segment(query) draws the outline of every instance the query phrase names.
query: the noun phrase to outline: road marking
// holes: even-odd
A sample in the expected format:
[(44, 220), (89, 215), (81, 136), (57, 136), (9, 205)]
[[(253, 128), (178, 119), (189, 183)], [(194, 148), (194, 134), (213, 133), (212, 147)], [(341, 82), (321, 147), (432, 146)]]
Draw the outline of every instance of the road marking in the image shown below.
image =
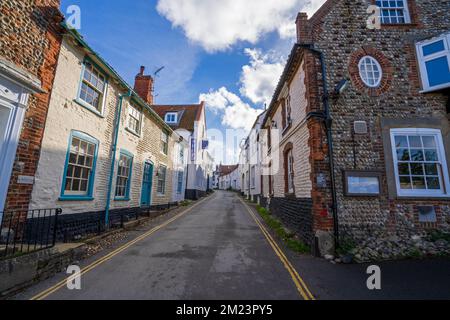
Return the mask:
[[(89, 265), (82, 269), (80, 274), (76, 275), (75, 276), (81, 276), (99, 266), (105, 262), (111, 260), (115, 256), (127, 249), (133, 245), (143, 240), (159, 230), (165, 227), (173, 222), (177, 220), (196, 207), (210, 199), (209, 197), (202, 200), (195, 204), (191, 207), (185, 210), (169, 220), (145, 233), (133, 240), (116, 249), (110, 253), (100, 258)], [(42, 300), (64, 287), (65, 287), (68, 281), (73, 281), (74, 275), (72, 275), (59, 282), (53, 286), (45, 290), (31, 298), (30, 300)]]
[(304, 300), (315, 300), (315, 298), (300, 275), (298, 273), (289, 260), (268, 231), (261, 223), (254, 213), (244, 201), (240, 197), (239, 199), (252, 217), (261, 230), (263, 234), (276, 254), (279, 258), (289, 273), (298, 290), (300, 294)]

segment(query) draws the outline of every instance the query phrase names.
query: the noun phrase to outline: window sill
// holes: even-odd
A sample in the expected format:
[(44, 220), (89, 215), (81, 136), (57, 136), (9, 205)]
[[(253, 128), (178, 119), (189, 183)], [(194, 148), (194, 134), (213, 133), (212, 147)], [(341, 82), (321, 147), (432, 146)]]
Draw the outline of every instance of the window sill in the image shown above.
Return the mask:
[(114, 198), (114, 201), (121, 202), (127, 202), (131, 200), (129, 197), (127, 198)]
[(435, 195), (429, 196), (425, 195), (419, 196), (413, 196), (409, 195), (403, 196), (397, 195), (395, 199), (401, 201), (401, 200), (408, 201), (444, 201), (442, 200), (446, 201), (450, 200), (450, 195), (437, 196)]
[(131, 129), (130, 129), (127, 127), (125, 127), (125, 130), (135, 136), (139, 138), (141, 138), (141, 135), (138, 133), (137, 133)]
[(62, 196), (58, 198), (58, 201), (93, 201), (95, 199), (94, 197), (86, 196)]
[(381, 29), (386, 28), (414, 28), (419, 27), (419, 24), (415, 23), (397, 23), (399, 24), (387, 23), (385, 24), (381, 23)]
[(74, 99), (73, 101), (83, 107), (95, 114), (101, 118), (105, 118), (104, 115), (92, 106), (85, 102), (77, 98), (78, 99)]
[(432, 87), (419, 91), (419, 93), (424, 94), (428, 93), (437, 92), (442, 90), (449, 89), (450, 87), (450, 83), (441, 85), (433, 87)]

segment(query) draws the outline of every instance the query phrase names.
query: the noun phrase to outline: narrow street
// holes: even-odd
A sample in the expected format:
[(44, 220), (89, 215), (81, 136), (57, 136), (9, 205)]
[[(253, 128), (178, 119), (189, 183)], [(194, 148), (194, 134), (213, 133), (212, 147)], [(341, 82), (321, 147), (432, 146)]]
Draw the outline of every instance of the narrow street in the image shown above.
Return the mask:
[[(41, 295), (44, 299), (56, 300), (63, 299), (73, 300), (124, 299), (249, 300), (265, 300), (272, 299), (303, 300), (293, 277), (267, 240), (257, 224), (236, 194), (219, 191), (174, 221), (98, 265), (82, 275), (81, 290), (68, 290), (65, 285), (46, 295), (41, 294), (62, 280), (66, 275), (62, 273), (29, 289), (15, 298), (20, 299), (29, 299)], [(299, 255), (284, 249), (286, 255), (316, 299), (377, 299), (430, 298), (450, 298), (450, 260), (404, 261), (380, 264), (383, 274), (383, 290), (376, 292), (368, 290), (366, 286), (366, 265), (333, 265), (321, 259)], [(104, 253), (81, 264), (82, 269), (103, 257)], [(142, 236), (149, 230), (140, 230)]]
[[(268, 299), (301, 299), (294, 283), (278, 257), (274, 253), (258, 227), (236, 195), (231, 193), (220, 192), (171, 224), (112, 258), (103, 264), (82, 276), (82, 290), (70, 290), (64, 288), (47, 297), (49, 299)], [(45, 289), (53, 284), (50, 279), (32, 290), (31, 295)]]

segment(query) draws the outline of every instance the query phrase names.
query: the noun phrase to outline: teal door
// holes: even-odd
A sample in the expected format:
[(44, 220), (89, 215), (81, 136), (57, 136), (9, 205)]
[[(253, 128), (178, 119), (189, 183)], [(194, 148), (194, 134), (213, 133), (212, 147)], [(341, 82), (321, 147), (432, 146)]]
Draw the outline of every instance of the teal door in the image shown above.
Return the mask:
[(141, 206), (146, 207), (150, 206), (151, 204), (152, 181), (153, 173), (153, 164), (147, 162), (144, 164), (143, 181), (142, 187), (141, 202)]

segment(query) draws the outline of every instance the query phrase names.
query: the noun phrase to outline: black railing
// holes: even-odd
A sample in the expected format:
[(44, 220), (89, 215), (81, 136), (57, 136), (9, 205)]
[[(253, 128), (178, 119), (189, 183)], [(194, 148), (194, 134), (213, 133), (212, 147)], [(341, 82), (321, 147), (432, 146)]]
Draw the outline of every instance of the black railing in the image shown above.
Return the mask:
[(0, 227), (0, 258), (4, 258), (19, 255), (25, 254), (53, 247), (56, 241), (58, 220), (58, 216), (62, 213), (62, 209), (41, 209), (43, 210), (17, 211), (4, 212)]

